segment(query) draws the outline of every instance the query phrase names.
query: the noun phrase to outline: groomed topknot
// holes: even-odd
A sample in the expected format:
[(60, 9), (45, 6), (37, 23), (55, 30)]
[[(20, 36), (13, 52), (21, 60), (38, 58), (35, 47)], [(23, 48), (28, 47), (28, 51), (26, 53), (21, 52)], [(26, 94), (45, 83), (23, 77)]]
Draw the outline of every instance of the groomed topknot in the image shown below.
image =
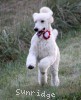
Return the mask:
[(53, 15), (53, 11), (49, 8), (47, 7), (43, 7), (40, 9), (40, 13), (50, 13), (48, 14)]

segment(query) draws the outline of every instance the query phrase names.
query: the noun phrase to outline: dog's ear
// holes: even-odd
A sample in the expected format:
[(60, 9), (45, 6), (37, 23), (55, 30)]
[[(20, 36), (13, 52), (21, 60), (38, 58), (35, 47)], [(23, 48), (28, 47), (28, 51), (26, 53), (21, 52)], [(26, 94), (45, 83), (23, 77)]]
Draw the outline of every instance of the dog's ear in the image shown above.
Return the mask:
[(54, 20), (53, 16), (51, 16), (48, 12), (47, 17), (48, 15), (48, 21), (50, 24), (54, 22)]
[(54, 21), (54, 19), (52, 15), (49, 19), (49, 23), (53, 23)]
[(35, 22), (35, 19), (38, 14), (39, 13), (34, 13), (33, 15), (33, 19)]

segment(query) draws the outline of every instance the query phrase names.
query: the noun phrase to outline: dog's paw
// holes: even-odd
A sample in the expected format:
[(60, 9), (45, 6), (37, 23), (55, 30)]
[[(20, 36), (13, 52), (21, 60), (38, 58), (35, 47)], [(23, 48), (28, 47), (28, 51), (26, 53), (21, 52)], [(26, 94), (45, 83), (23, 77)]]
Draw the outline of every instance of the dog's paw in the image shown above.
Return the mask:
[(60, 82), (59, 78), (57, 78), (54, 83), (54, 84), (57, 88), (60, 84)]
[(30, 65), (29, 64), (28, 69), (30, 69), (30, 70), (34, 68), (34, 66)]
[(56, 86), (57, 88), (60, 84), (60, 82), (59, 78), (55, 78), (55, 79), (51, 81), (51, 86)]

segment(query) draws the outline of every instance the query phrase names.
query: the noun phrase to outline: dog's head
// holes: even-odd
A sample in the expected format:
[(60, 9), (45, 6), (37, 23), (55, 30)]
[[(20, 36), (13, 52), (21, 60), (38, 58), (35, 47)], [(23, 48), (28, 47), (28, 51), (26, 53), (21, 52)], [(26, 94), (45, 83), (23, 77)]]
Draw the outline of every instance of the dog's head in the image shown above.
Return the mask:
[(35, 23), (35, 25), (34, 29), (36, 32), (40, 32), (45, 30), (49, 30), (49, 28), (51, 24), (51, 22), (52, 24), (54, 20), (52, 16), (53, 14), (53, 12), (47, 7), (43, 7), (40, 9), (40, 13), (34, 13), (33, 15), (33, 19)]

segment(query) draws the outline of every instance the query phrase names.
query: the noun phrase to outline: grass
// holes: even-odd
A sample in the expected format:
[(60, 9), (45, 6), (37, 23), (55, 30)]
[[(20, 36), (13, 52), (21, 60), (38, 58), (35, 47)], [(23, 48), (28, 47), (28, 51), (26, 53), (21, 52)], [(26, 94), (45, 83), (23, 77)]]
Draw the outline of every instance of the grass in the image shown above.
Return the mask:
[[(0, 24), (1, 28), (0, 26), (0, 31), (6, 28), (10, 29), (15, 32), (16, 32), (16, 29), (18, 28), (15, 28), (21, 24), (19, 23), (26, 22), (26, 20), (32, 19), (32, 13), (33, 13), (43, 5), (44, 0), (43, 1), (35, 0), (36, 1), (30, 0), (22, 0), (24, 1), (20, 0), (6, 0), (8, 1), (4, 0), (0, 0)], [(37, 5), (39, 6), (36, 6)]]
[[(33, 27), (33, 22), (31, 21), (32, 19), (32, 12), (33, 14), (35, 10), (36, 11), (37, 8), (41, 8), (40, 7), (43, 3), (43, 1), (40, 2), (39, 0), (34, 0), (36, 1), (30, 0), (31, 1), (26, 0), (20, 1), (22, 0), (8, 0), (6, 3), (6, 0), (1, 0), (0, 3), (0, 61), (4, 61), (15, 60), (18, 58), (21, 53), (22, 52), (26, 52), (28, 47), (30, 46), (30, 40), (33, 34), (33, 30), (32, 25)], [(34, 5), (38, 5), (38, 7), (36, 6)]]
[(55, 23), (52, 25), (57, 28), (58, 28), (61, 33), (61, 31), (64, 32), (68, 32), (68, 30), (73, 29), (78, 29), (80, 25), (81, 21), (80, 23), (81, 17), (81, 13), (79, 9), (81, 9), (81, 1), (79, 0), (51, 0), (51, 3), (50, 0), (47, 0), (47, 6), (49, 6), (52, 10), (54, 13)]
[[(64, 38), (66, 39), (61, 39), (57, 40), (57, 42), (60, 48), (61, 52), (61, 59), (59, 71), (60, 82), (60, 86), (58, 88), (50, 86), (50, 78), (49, 76), (48, 80), (49, 78), (48, 83), (47, 85), (43, 87), (38, 85), (37, 80), (37, 68), (30, 70), (26, 69), (25, 63), (27, 54), (24, 54), (20, 55), (19, 59), (13, 62), (12, 61), (5, 63), (1, 63), (0, 66), (0, 100), (42, 100), (40, 99), (47, 100), (80, 100), (81, 98), (81, 91), (80, 93), (81, 87), (81, 50), (81, 45), (80, 47), (81, 41), (81, 35), (79, 31), (78, 33), (76, 33), (74, 37), (72, 35), (70, 36), (69, 37), (70, 33), (66, 33), (69, 35)], [(31, 96), (27, 95), (24, 94), (23, 90), (29, 91), (33, 91), (36, 93)], [(17, 89), (18, 89), (22, 90), (23, 94), (21, 93), (20, 95), (16, 95), (17, 93)], [(45, 97), (43, 97), (41, 96), (44, 92), (45, 90)], [(40, 96), (36, 96), (39, 90)], [(52, 97), (51, 94), (54, 93), (55, 95), (55, 97)], [(73, 32), (74, 34), (74, 31)]]
[[(44, 86), (43, 87), (38, 85), (37, 78), (37, 68), (30, 70), (27, 69), (25, 64), (27, 55), (28, 53), (28, 49), (30, 45), (30, 41), (32, 34), (33, 36), (33, 31), (31, 27), (33, 27), (30, 16), (32, 16), (32, 14), (34, 11), (38, 11), (39, 8), (43, 5), (44, 5), (44, 0), (41, 1), (41, 4), (39, 0), (34, 0), (36, 1), (30, 0), (31, 1), (26, 0), (20, 1), (22, 0), (8, 0), (6, 3), (6, 0), (1, 0), (0, 3), (0, 49), (0, 100), (81, 100), (81, 33), (80, 35), (81, 30), (77, 31), (73, 30), (67, 31), (66, 33), (62, 33), (60, 39), (60, 34), (57, 41), (61, 52), (61, 59), (59, 71), (60, 82), (60, 86), (58, 88), (50, 86), (50, 73), (48, 79), (48, 84)], [(32, 96), (28, 95), (30, 94), (26, 95), (23, 93), (27, 91), (29, 91), (29, 92), (33, 91), (35, 92)], [(17, 89), (20, 89), (22, 93), (20, 95), (16, 95), (17, 93)], [(57, 25), (65, 25), (65, 23), (58, 23)], [(65, 9), (62, 9), (64, 12), (65, 14)], [(58, 14), (62, 12), (60, 10)], [(54, 5), (52, 6), (52, 10)], [(68, 17), (66, 13), (66, 17)], [(65, 29), (64, 26), (63, 27), (63, 29)], [(38, 97), (38, 93), (40, 93), (39, 95)], [(55, 97), (51, 97), (55, 95)], [(71, 6), (66, 5), (69, 7)], [(71, 2), (73, 1), (71, 0), (70, 0)], [(50, 2), (50, 3), (54, 4), (51, 2)], [(59, 17), (57, 16), (56, 16), (57, 18)], [(58, 20), (61, 21), (61, 20), (62, 19)], [(44, 95), (45, 92), (45, 97)], [(51, 94), (54, 93), (53, 95)]]

